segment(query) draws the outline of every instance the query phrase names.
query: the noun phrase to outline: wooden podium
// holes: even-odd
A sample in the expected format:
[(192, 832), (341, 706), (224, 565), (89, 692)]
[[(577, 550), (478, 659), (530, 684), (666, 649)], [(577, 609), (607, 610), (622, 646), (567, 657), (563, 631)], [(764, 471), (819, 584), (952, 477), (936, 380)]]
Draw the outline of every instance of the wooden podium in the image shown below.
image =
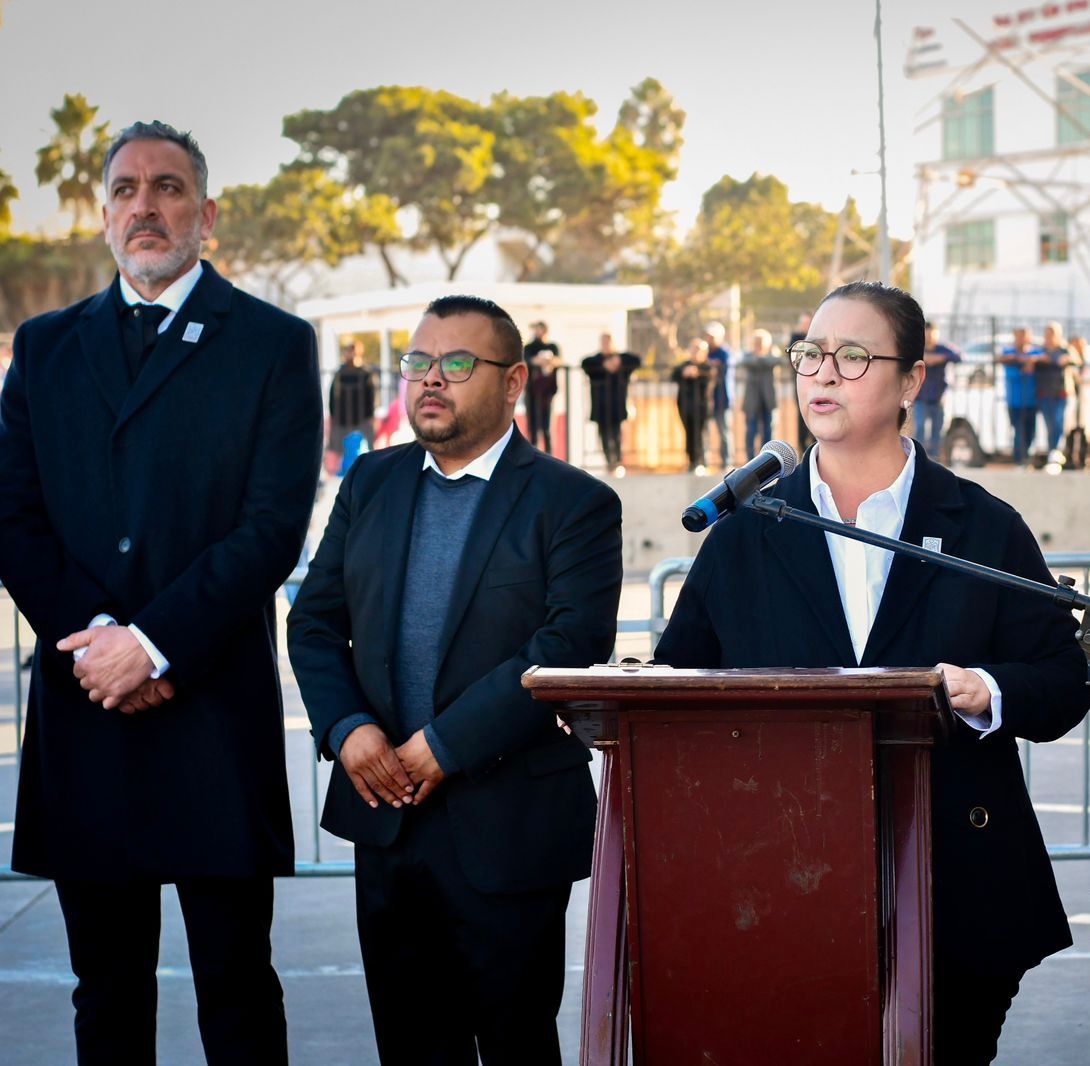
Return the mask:
[(581, 1064), (626, 1064), (629, 1015), (636, 1066), (718, 1064), (722, 1066), (929, 1066), (931, 995), (930, 748), (951, 720), (940, 673), (931, 669), (835, 670), (691, 670), (625, 665), (576, 670), (532, 668), (522, 680), (536, 698), (555, 702), (575, 732), (604, 753), (585, 965)]

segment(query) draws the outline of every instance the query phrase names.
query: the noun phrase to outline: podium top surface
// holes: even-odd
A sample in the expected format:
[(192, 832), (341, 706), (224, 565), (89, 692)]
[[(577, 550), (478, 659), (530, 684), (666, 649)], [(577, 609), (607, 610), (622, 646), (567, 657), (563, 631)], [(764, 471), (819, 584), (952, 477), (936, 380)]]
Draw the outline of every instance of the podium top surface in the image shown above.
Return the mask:
[(522, 685), (541, 699), (578, 699), (591, 694), (604, 695), (646, 694), (669, 691), (680, 694), (764, 692), (856, 695), (893, 694), (919, 699), (936, 698), (943, 702), (944, 683), (942, 673), (934, 668), (728, 669), (675, 669), (667, 666), (635, 664), (610, 664), (581, 669), (550, 668), (533, 666), (522, 675)]

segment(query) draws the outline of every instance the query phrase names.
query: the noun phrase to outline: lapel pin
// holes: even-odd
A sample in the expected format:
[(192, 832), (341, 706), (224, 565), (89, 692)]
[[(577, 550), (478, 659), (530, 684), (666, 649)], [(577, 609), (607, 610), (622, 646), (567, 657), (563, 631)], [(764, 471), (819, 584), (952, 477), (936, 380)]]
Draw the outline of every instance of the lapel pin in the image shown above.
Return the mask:
[(196, 343), (199, 339), (203, 330), (203, 324), (196, 322), (189, 322), (186, 326), (182, 337), (183, 341), (191, 343)]
[(942, 538), (938, 537), (924, 537), (922, 541), (922, 547), (925, 549), (940, 553), (942, 552)]

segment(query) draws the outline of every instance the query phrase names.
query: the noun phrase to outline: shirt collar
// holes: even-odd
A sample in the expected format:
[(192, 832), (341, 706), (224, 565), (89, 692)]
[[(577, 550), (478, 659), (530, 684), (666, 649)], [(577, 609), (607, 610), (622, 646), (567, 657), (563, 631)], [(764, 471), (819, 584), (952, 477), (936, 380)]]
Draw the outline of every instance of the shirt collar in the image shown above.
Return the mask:
[[(178, 312), (201, 276), (203, 265), (199, 259), (191, 269), (171, 283), (153, 303), (168, 308), (173, 314)], [(121, 274), (120, 279), (120, 290), (122, 299), (127, 306), (152, 303), (144, 299)]]
[[(900, 441), (906, 457), (905, 463), (899, 475), (890, 486), (871, 495), (864, 504), (885, 493), (890, 497), (903, 523), (914, 477), (915, 461), (915, 445), (911, 439), (902, 435)], [(821, 477), (818, 468), (818, 453), (820, 445), (816, 444), (811, 451), (809, 459), (810, 469), (811, 497), (818, 515), (841, 517), (836, 509), (830, 488)]]
[(447, 475), (442, 472), (431, 452), (426, 451), (423, 466), (424, 471), (430, 469), (447, 480), (457, 480), (465, 476), (474, 476), (489, 482), (504, 450), (513, 435), (514, 423), (512, 423), (502, 437), (497, 440), (490, 448), (455, 473)]

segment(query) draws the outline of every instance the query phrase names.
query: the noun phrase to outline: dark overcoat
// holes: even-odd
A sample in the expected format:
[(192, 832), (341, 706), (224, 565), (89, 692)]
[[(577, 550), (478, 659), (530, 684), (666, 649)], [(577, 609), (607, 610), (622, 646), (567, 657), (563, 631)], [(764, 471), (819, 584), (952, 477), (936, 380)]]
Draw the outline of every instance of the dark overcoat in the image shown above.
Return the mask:
[[(615, 640), (622, 567), (619, 499), (604, 483), (531, 447), (516, 429), (486, 488), (461, 557), (414, 559), (409, 555), (414, 507), (425, 452), (415, 443), (363, 455), (346, 475), (322, 540), (289, 617), (289, 651), (319, 752), (328, 755), (328, 731), (340, 719), (359, 710), (374, 717), (395, 745), (404, 741), (396, 710), (393, 672), (401, 595), (407, 566), (458, 568), (438, 651), (434, 729), (460, 769), (442, 783), (457, 856), (468, 878), (482, 891), (525, 891), (568, 883), (589, 875), (596, 803), (584, 745), (557, 729), (553, 708), (532, 699), (519, 680), (528, 666), (583, 667), (607, 661)], [(405, 812), (382, 803), (374, 810), (361, 800), (338, 761), (334, 767), (321, 824), (332, 833), (365, 845), (385, 847), (396, 841)]]
[[(933, 854), (936, 957), (978, 970), (1024, 970), (1071, 943), (1070, 932), (1021, 769), (1016, 738), (1045, 741), (1062, 736), (1080, 721), (1088, 706), (1085, 659), (1074, 636), (1076, 625), (1070, 612), (1030, 593), (1009, 590), (901, 556), (895, 557), (861, 663), (856, 661), (824, 532), (789, 520), (779, 523), (745, 510), (718, 523), (701, 547), (655, 655), (657, 661), (680, 667), (919, 667), (943, 662), (988, 670), (1002, 691), (1002, 727), (985, 738), (959, 719), (951, 740), (933, 751)], [(941, 537), (941, 551), (1041, 581), (1052, 581), (1034, 537), (1013, 508), (926, 458), (918, 443), (914, 477), (901, 539), (920, 546), (924, 537)], [(796, 508), (813, 513), (808, 458), (771, 493)], [(990, 812), (986, 827), (975, 828), (968, 814), (978, 805)]]
[[(321, 446), (322, 415), (313, 329), (308, 324), (236, 289), (205, 263), (201, 278), (131, 387), (112, 288), (61, 311), (30, 319), (15, 335), (14, 358), (0, 397), (0, 576), (37, 634), (18, 794), (12, 866), (42, 876), (103, 880), (292, 872), (293, 845), (285, 772), (282, 705), (278, 678), (273, 596), (299, 557), (315, 490)], [(162, 707), (127, 716), (91, 703), (72, 675), (72, 656), (55, 650), (58, 639), (84, 628), (99, 611), (136, 624), (168, 659), (176, 696)]]

